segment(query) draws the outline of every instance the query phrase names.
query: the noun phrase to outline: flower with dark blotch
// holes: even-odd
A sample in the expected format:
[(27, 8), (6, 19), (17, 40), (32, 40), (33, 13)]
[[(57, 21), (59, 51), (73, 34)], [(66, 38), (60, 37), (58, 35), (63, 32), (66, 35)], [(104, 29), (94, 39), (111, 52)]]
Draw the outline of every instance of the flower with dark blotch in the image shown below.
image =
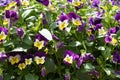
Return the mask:
[(94, 34), (93, 34), (88, 37), (88, 41), (94, 41), (96, 38)]
[(69, 50), (66, 50), (64, 54), (64, 57), (63, 62), (67, 65), (69, 65), (73, 63), (74, 59), (74, 55), (75, 53)]
[(23, 28), (18, 28), (16, 29), (17, 31), (17, 35), (21, 38), (24, 36), (24, 32)]
[(81, 26), (83, 23), (82, 22), (82, 18), (80, 16), (73, 12), (70, 12), (68, 15), (69, 19), (72, 20), (72, 23), (77, 26)]
[(66, 14), (62, 13), (57, 21), (57, 24), (60, 30), (66, 30), (64, 29), (68, 26), (69, 22), (68, 24), (69, 18)]
[(109, 37), (111, 34), (116, 34), (119, 29), (120, 31), (120, 28), (118, 27), (112, 27), (114, 28), (109, 28), (108, 33)]
[(6, 39), (8, 33), (8, 29), (1, 26), (0, 27), (0, 42)]
[(120, 12), (118, 13), (114, 16), (115, 20), (120, 22)]
[(82, 55), (83, 59), (84, 62), (90, 60), (95, 60), (95, 57), (90, 53), (86, 53)]
[(19, 61), (18, 67), (21, 71), (22, 70), (26, 68), (26, 64), (22, 61), (20, 63)]
[(78, 31), (81, 32), (85, 29), (86, 23), (84, 21), (83, 24), (79, 26), (78, 27)]
[(34, 61), (35, 61), (37, 65), (42, 64), (44, 64), (46, 59), (46, 53), (42, 52), (36, 52), (35, 54)]
[(33, 55), (32, 54), (28, 54), (24, 56), (24, 60), (26, 65), (31, 65), (33, 61)]
[(9, 0), (0, 0), (0, 6), (6, 6), (9, 2)]
[(19, 63), (21, 59), (21, 53), (24, 53), (22, 52), (9, 52), (11, 53), (7, 53), (7, 55), (9, 62), (13, 65)]
[(46, 6), (48, 6), (50, 1), (48, 0), (35, 0), (38, 2)]
[(34, 42), (34, 46), (38, 48), (39, 50), (43, 48), (46, 44), (47, 40), (48, 41), (45, 37), (40, 34), (38, 34), (37, 33), (36, 38)]
[(92, 2), (92, 6), (95, 7), (99, 7), (100, 1), (101, 0), (93, 0)]
[(120, 55), (118, 51), (115, 51), (113, 55), (113, 63), (118, 64), (116, 63), (120, 63)]
[(105, 38), (105, 42), (108, 43), (110, 43), (112, 41), (112, 37), (110, 36), (106, 36)]
[(45, 77), (46, 75), (46, 68), (44, 67), (42, 67), (41, 72), (42, 77)]
[(64, 78), (65, 76), (65, 79), (63, 80), (70, 80), (70, 74), (65, 74)]

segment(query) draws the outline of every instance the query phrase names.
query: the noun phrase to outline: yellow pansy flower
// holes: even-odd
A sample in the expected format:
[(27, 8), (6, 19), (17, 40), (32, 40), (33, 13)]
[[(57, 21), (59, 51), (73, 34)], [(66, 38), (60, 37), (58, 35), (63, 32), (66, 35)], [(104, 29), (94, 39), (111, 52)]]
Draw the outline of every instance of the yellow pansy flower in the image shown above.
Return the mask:
[(38, 48), (38, 49), (42, 49), (44, 46), (44, 41), (39, 41), (37, 38), (35, 42), (34, 41), (34, 46)]
[(45, 61), (45, 57), (40, 57), (36, 56), (35, 59), (36, 64), (44, 64)]

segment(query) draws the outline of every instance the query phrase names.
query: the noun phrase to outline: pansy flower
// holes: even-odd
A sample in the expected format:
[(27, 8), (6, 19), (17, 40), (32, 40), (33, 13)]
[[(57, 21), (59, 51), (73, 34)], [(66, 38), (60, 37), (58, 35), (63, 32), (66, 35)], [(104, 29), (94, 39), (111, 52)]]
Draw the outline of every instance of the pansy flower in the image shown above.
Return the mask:
[(9, 0), (0, 0), (0, 6), (6, 6), (9, 2)]
[(83, 7), (83, 2), (82, 2), (79, 0), (67, 0), (68, 2), (72, 4), (75, 8), (77, 10), (78, 10)]
[(105, 30), (102, 26), (99, 30), (98, 28), (98, 32), (100, 36), (105, 36), (107, 32)]
[(8, 33), (8, 29), (6, 28), (4, 28), (0, 26), (0, 42), (6, 39)]
[(16, 1), (10, 1), (8, 6), (5, 7), (5, 10), (9, 10), (14, 7), (17, 3)]
[(38, 50), (42, 49), (46, 44), (47, 40), (48, 41), (45, 37), (40, 34), (37, 34), (36, 37), (34, 44), (34, 46), (38, 48)]
[(27, 65), (31, 65), (33, 61), (33, 55), (32, 54), (28, 54), (24, 56), (24, 61), (26, 62), (23, 62)]
[(45, 77), (46, 75), (46, 68), (44, 67), (42, 67), (41, 72), (42, 77)]
[(93, 0), (92, 2), (92, 6), (95, 7), (99, 7), (100, 1), (101, 0)]
[(59, 17), (58, 21), (57, 19), (57, 24), (60, 30), (63, 30), (68, 26), (69, 22), (68, 24), (69, 19), (67, 15), (64, 13), (62, 13)]
[(21, 59), (21, 55), (19, 55), (23, 52), (9, 52), (11, 53), (7, 53), (7, 55), (9, 62), (13, 65), (19, 63)]
[(45, 63), (46, 57), (46, 53), (42, 52), (36, 52), (35, 55), (34, 60), (38, 66), (39, 65), (41, 64), (41, 65)]
[(120, 22), (120, 12), (118, 13), (116, 13), (114, 17), (116, 21)]
[(46, 6), (48, 6), (50, 2), (49, 0), (35, 0), (38, 2)]
[(23, 6), (29, 6), (30, 2), (29, 0), (22, 0), (21, 3)]
[(118, 64), (116, 63), (120, 63), (120, 55), (118, 51), (115, 51), (113, 54), (113, 63)]
[(24, 32), (23, 28), (17, 28), (16, 31), (17, 31), (17, 35), (21, 38), (24, 36)]
[(4, 53), (0, 52), (0, 60), (4, 61), (7, 57), (8, 56)]
[(40, 17), (42, 20), (42, 24), (44, 25), (48, 23), (46, 19), (46, 17), (44, 13), (42, 12), (40, 16)]
[(81, 26), (82, 24), (82, 18), (80, 16), (73, 12), (70, 12), (68, 15), (69, 18), (71, 19), (73, 24), (77, 26)]
[(22, 70), (26, 68), (26, 63), (25, 65), (24, 61), (20, 61), (18, 65), (18, 67), (21, 71)]
[(67, 65), (71, 65), (75, 59), (75, 53), (69, 50), (66, 50), (64, 54), (64, 57), (63, 62)]

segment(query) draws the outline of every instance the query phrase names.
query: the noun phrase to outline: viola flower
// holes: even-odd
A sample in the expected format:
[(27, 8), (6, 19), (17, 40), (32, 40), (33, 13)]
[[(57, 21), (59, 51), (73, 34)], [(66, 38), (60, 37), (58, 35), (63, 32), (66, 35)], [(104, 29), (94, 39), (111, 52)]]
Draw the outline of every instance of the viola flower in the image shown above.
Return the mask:
[(100, 36), (105, 36), (107, 32), (105, 30), (102, 26), (99, 30), (98, 28), (98, 32)]
[(112, 37), (112, 41), (110, 43), (114, 46), (118, 44), (118, 40), (116, 38)]
[(22, 62), (18, 64), (18, 68), (21, 70), (25, 69), (26, 68), (26, 64), (23, 62)]
[(45, 63), (46, 55), (44, 52), (39, 52), (35, 53), (34, 61), (35, 61), (37, 65), (42, 64), (44, 64)]
[(44, 6), (48, 6), (50, 2), (49, 0), (35, 0), (38, 2), (44, 5)]
[(5, 10), (9, 10), (14, 7), (17, 3), (16, 1), (10, 1), (8, 6), (5, 7)]
[(77, 26), (81, 26), (82, 24), (82, 18), (80, 16), (73, 12), (70, 12), (68, 15), (69, 18), (71, 19), (73, 24)]
[(0, 26), (0, 42), (6, 39), (8, 33), (8, 29), (6, 28), (4, 28)]
[(99, 7), (100, 1), (101, 0), (93, 0), (92, 3), (93, 7)]
[(115, 51), (113, 55), (113, 63), (118, 64), (116, 63), (120, 63), (120, 53), (119, 55), (118, 51)]
[(65, 80), (70, 80), (70, 74), (65, 74)]
[(9, 0), (0, 0), (0, 6), (6, 6), (9, 2)]
[(48, 9), (52, 11), (55, 11), (55, 7), (52, 3), (51, 1), (48, 6)]
[(33, 55), (32, 54), (28, 54), (24, 56), (25, 65), (31, 65), (33, 61)]
[(64, 54), (64, 59), (63, 60), (66, 65), (69, 65), (73, 63), (74, 59), (74, 52), (70, 51), (71, 50), (66, 50)]
[(17, 6), (20, 6), (21, 4), (21, 0), (14, 0), (17, 2)]
[(21, 39), (24, 35), (24, 30), (22, 28), (18, 28), (15, 30), (17, 30), (17, 34)]
[(86, 53), (82, 55), (83, 59), (84, 62), (90, 60), (95, 60), (95, 57), (90, 53)]
[(78, 26), (78, 31), (81, 32), (85, 29), (86, 23), (84, 21), (83, 24), (80, 26)]
[(44, 25), (48, 23), (46, 19), (46, 17), (44, 13), (40, 13), (42, 14), (40, 16), (42, 20), (42, 24), (44, 24)]
[(114, 28), (109, 28), (107, 36), (108, 34), (109, 36), (113, 34), (116, 34), (119, 29), (120, 31), (120, 28), (118, 27), (112, 27)]
[(0, 60), (4, 61), (7, 57), (7, 55), (1, 52), (0, 53)]
[(112, 41), (112, 37), (110, 36), (106, 36), (105, 38), (105, 42), (108, 43), (110, 43)]
[(7, 18), (3, 20), (3, 25), (5, 25), (9, 24), (9, 18), (8, 20)]
[(41, 72), (42, 77), (45, 77), (46, 75), (46, 68), (44, 67), (42, 67)]
[(11, 52), (7, 54), (9, 62), (13, 65), (19, 63), (21, 59), (20, 53), (18, 52)]
[(68, 26), (69, 22), (68, 24), (69, 19), (67, 15), (63, 13), (62, 13), (57, 21), (57, 24), (60, 30), (63, 30)]
[(89, 34), (88, 41), (92, 41), (96, 39), (96, 38), (94, 34), (90, 35)]
[(120, 12), (118, 13), (114, 16), (114, 17), (116, 21), (120, 22)]
[(75, 8), (77, 10), (78, 10), (83, 7), (83, 3), (79, 0), (67, 0), (68, 2), (72, 4)]
[(48, 40), (40, 34), (37, 34), (36, 37), (34, 44), (34, 46), (38, 48), (38, 50), (42, 49), (46, 44), (46, 43)]
[(81, 65), (82, 65), (83, 61), (83, 57), (81, 55), (77, 61), (76, 66), (79, 70)]
[(22, 0), (22, 2), (21, 2), (23, 6), (29, 6), (30, 2), (29, 0)]

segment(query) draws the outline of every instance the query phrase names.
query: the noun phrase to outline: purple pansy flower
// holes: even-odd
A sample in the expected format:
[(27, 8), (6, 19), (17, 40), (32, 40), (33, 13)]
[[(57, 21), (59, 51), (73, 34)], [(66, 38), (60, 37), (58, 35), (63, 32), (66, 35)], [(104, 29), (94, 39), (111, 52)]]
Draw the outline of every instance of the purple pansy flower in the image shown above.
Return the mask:
[(68, 24), (69, 18), (65, 13), (61, 13), (61, 15), (60, 15), (58, 20), (57, 21), (57, 26), (58, 26), (60, 30), (65, 30), (69, 23)]
[(65, 77), (64, 75), (65, 79), (63, 80), (70, 80), (70, 75), (69, 74), (65, 74)]
[(75, 53), (69, 50), (66, 50), (64, 54), (64, 59), (63, 60), (64, 64), (69, 65), (71, 65), (75, 59), (74, 55)]
[(17, 4), (17, 6), (20, 6), (21, 4), (21, 0), (15, 0)]
[(0, 6), (6, 6), (9, 2), (9, 0), (0, 0)]
[(105, 42), (108, 43), (110, 43), (112, 41), (112, 37), (110, 36), (106, 36), (105, 38)]
[(0, 52), (0, 60), (4, 61), (7, 57), (7, 55), (3, 53)]
[(120, 12), (118, 13), (114, 16), (114, 17), (116, 21), (120, 22)]
[(6, 38), (8, 33), (8, 29), (1, 26), (0, 27), (0, 42), (3, 42)]
[(24, 36), (24, 32), (23, 28), (18, 28), (16, 29), (17, 31), (17, 35), (21, 38)]
[(82, 55), (83, 59), (84, 62), (90, 60), (95, 60), (95, 57), (90, 53), (84, 53), (86, 54)]
[(113, 55), (113, 63), (118, 64), (116, 63), (120, 63), (120, 55), (118, 51), (115, 51)]
[(40, 50), (41, 49), (47, 44), (48, 40), (49, 39), (47, 39), (43, 36), (41, 34), (37, 34), (34, 42), (34, 46), (36, 47)]
[(42, 67), (41, 72), (42, 77), (45, 77), (46, 75), (46, 68), (44, 67)]
[(101, 0), (93, 0), (92, 3), (93, 7), (99, 7), (100, 1)]
[(81, 65), (82, 65), (83, 61), (83, 57), (81, 55), (77, 61), (76, 66), (79, 70)]
[(35, 0), (38, 2), (46, 6), (48, 6), (50, 1), (48, 0)]

